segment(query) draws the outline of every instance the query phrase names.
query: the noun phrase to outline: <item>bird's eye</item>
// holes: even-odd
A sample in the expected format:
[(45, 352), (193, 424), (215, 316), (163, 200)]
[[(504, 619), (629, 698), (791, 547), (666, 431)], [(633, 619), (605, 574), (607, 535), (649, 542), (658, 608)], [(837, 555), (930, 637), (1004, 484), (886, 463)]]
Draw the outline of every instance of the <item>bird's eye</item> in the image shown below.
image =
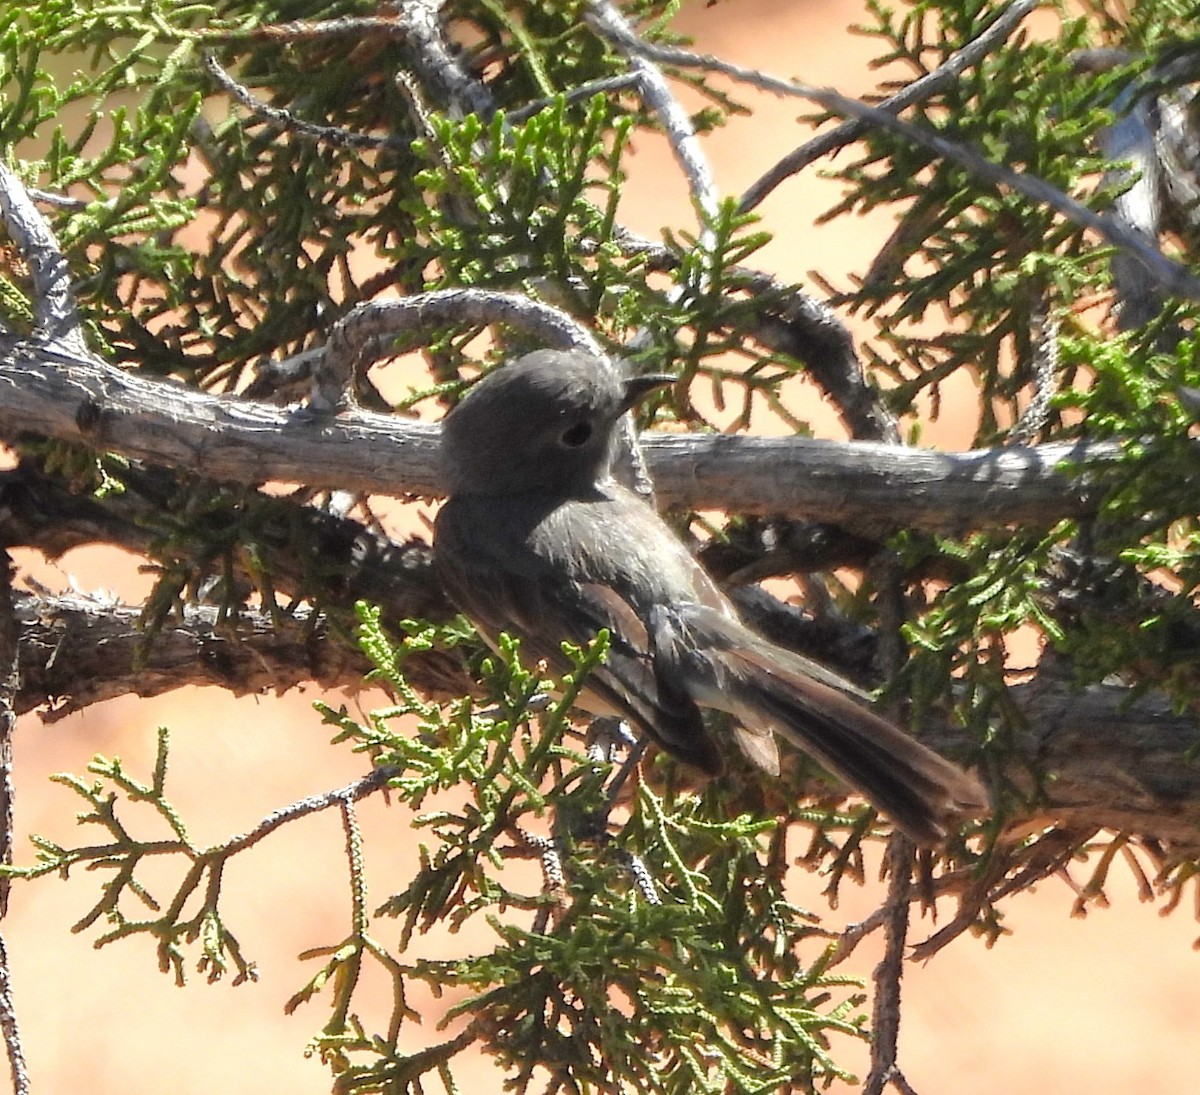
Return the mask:
[(584, 445), (592, 435), (592, 425), (586, 421), (580, 421), (569, 427), (561, 436), (561, 440), (564, 445), (574, 448)]

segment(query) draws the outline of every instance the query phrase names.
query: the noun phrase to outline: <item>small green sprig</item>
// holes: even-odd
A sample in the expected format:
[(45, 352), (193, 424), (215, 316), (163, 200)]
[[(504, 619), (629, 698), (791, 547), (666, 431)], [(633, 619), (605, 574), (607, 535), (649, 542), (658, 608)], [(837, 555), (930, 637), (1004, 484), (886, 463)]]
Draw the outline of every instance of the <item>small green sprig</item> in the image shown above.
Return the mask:
[[(325, 962), (293, 1005), (332, 988), (334, 1017), (315, 1042), (347, 1091), (402, 1090), (422, 1075), (451, 1076), (454, 1057), (471, 1045), (482, 1045), (524, 1086), (531, 1061), (569, 1074), (579, 1090), (705, 1090), (766, 1091), (800, 1079), (847, 1077), (828, 1051), (830, 1036), (862, 1036), (856, 980), (831, 974), (823, 963), (825, 931), (784, 895), (777, 821), (730, 810), (727, 796), (655, 788), (642, 779), (631, 799), (614, 805), (604, 789), (612, 768), (569, 744), (571, 706), (587, 677), (606, 656), (607, 634), (582, 648), (563, 644), (571, 669), (557, 680), (522, 665), (518, 643), (505, 635), (479, 664), (483, 695), (443, 709), (415, 695), (402, 679), (406, 658), (432, 644), (462, 644), (463, 630), (405, 623), (398, 640), (386, 634), (377, 613), (361, 609), (361, 641), (396, 702), (357, 722), (344, 710), (324, 709), (340, 739), (372, 753), (396, 797), (418, 811), (413, 824), (423, 834), (416, 875), (373, 914), (400, 920), (399, 945), (386, 953), (365, 932), (310, 954)], [(468, 1022), (461, 1035), (412, 1054), (399, 1049), (400, 1029), (415, 1020), (406, 986), (415, 979), (440, 993), (470, 991), (442, 1020)], [(447, 960), (406, 957), (419, 936), (444, 923), (457, 932), (476, 921), (490, 929), (495, 945), (480, 954)], [(384, 964), (394, 984), (393, 1008), (376, 1034), (350, 998), (365, 954)], [(811, 939), (822, 943), (805, 963), (801, 947)], [(532, 858), (542, 869), (532, 875), (517, 865)]]
[[(1, 868), (11, 877), (30, 879), (54, 872), (66, 877), (74, 867), (111, 872), (101, 886), (100, 899), (71, 929), (79, 933), (103, 920), (109, 926), (96, 939), (97, 948), (125, 938), (144, 936), (155, 940), (160, 970), (173, 973), (178, 984), (184, 983), (189, 950), (199, 950), (194, 966), (212, 982), (233, 971), (235, 984), (256, 978), (255, 966), (243, 954), (240, 943), (226, 925), (219, 907), (222, 873), (226, 860), (245, 844), (241, 839), (204, 849), (192, 842), (182, 819), (165, 793), (169, 748), (169, 731), (160, 727), (155, 765), (150, 782), (140, 781), (126, 771), (119, 758), (95, 757), (86, 770), (98, 778), (91, 781), (63, 772), (51, 778), (76, 793), (87, 805), (77, 816), (78, 825), (99, 827), (107, 836), (99, 842), (67, 847), (37, 835), (32, 838), (38, 861), (34, 866)], [(151, 857), (177, 857), (185, 866), (185, 873), (170, 896), (160, 900), (139, 877), (139, 870)], [(136, 836), (125, 815), (139, 817), (138, 806), (146, 806), (165, 823), (173, 836), (165, 840)], [(130, 905), (158, 914), (147, 918), (132, 915)], [(199, 902), (190, 916), (184, 909)]]

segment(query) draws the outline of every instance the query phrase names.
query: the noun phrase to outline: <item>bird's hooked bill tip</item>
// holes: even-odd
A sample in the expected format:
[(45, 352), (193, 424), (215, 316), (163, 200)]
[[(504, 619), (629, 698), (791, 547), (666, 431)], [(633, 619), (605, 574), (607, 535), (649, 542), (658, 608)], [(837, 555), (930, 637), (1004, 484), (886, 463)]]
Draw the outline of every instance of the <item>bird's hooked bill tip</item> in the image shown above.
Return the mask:
[(622, 410), (628, 410), (653, 390), (675, 383), (678, 379), (677, 375), (660, 373), (644, 374), (627, 378), (624, 382), (624, 397), (622, 401)]

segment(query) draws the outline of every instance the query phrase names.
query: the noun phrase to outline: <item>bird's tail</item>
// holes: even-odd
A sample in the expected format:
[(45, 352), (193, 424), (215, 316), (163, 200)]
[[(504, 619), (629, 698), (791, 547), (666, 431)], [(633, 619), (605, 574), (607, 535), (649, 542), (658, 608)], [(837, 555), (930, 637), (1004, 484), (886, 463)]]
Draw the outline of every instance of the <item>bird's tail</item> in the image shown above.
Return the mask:
[(920, 845), (939, 844), (960, 821), (987, 811), (988, 799), (980, 781), (909, 736), (868, 707), (869, 699), (849, 682), (794, 652), (775, 646), (734, 619), (705, 606), (690, 605), (668, 609), (654, 623), (655, 654), (660, 666), (683, 680), (696, 703), (727, 711), (753, 731), (779, 733), (858, 791)]

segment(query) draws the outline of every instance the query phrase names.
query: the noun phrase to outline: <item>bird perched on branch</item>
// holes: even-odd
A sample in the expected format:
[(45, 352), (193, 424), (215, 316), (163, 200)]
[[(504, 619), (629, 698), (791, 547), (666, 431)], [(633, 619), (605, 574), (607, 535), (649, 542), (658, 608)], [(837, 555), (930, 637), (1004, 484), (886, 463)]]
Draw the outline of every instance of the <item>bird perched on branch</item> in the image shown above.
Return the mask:
[[(729, 600), (646, 502), (612, 478), (620, 419), (640, 398), (675, 379), (666, 375), (624, 376), (605, 360), (578, 352), (542, 350), (507, 364), (481, 379), (444, 421), (441, 457), (449, 498), (436, 519), (434, 563), (450, 597), (491, 642), (502, 630), (520, 637), (523, 650), (560, 672), (570, 668), (560, 641), (585, 644), (603, 628), (611, 635), (606, 661), (590, 673), (578, 704), (593, 713), (619, 715), (674, 756), (711, 775), (720, 774), (733, 742), (755, 766), (778, 773), (777, 733), (803, 750), (858, 791), (920, 845), (939, 844), (959, 821), (985, 811), (988, 799), (979, 781), (918, 742), (871, 709), (869, 697), (840, 676), (765, 639), (741, 622)], [(726, 712), (737, 721), (731, 732), (714, 729), (702, 716), (703, 707)]]

